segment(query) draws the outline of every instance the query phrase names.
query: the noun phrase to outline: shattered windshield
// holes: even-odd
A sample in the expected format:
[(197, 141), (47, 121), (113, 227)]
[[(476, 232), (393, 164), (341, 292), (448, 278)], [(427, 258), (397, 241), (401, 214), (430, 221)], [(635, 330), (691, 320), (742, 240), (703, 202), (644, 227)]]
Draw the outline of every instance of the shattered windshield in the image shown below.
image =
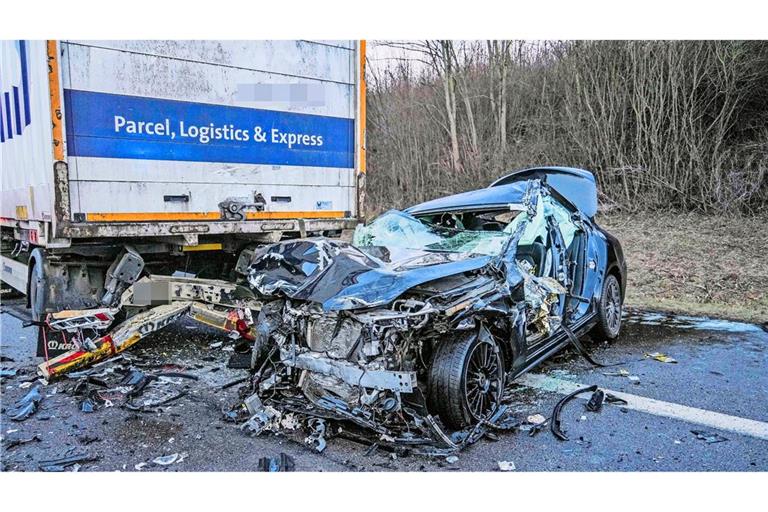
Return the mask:
[(439, 226), (425, 222), (403, 212), (392, 210), (383, 214), (366, 226), (359, 225), (354, 233), (353, 245), (360, 247), (379, 247), (406, 249), (433, 252), (464, 254), (468, 256), (494, 256), (500, 254), (512, 231), (477, 231)]

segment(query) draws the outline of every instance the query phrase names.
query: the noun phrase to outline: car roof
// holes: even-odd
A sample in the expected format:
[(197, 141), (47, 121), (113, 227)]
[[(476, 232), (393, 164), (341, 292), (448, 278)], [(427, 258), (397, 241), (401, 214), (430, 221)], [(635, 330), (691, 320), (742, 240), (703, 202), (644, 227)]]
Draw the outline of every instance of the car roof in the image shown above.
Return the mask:
[(493, 182), (489, 187), (505, 186), (511, 183), (531, 179), (541, 179), (567, 201), (589, 218), (593, 217), (597, 212), (597, 191), (595, 177), (590, 171), (578, 168), (551, 166), (544, 166), (518, 170), (504, 176)]
[(410, 207), (404, 211), (413, 215), (450, 211), (471, 210), (500, 207), (510, 204), (523, 204), (528, 179), (541, 179), (564, 200), (591, 219), (597, 211), (597, 195), (594, 175), (586, 170), (567, 167), (535, 167), (512, 172), (496, 180), (487, 188), (462, 193), (436, 199)]
[(494, 187), (470, 191), (436, 199), (410, 207), (405, 212), (414, 215), (448, 211), (471, 210), (481, 209), (487, 207), (504, 207), (509, 204), (522, 204), (527, 187), (527, 181), (520, 181)]

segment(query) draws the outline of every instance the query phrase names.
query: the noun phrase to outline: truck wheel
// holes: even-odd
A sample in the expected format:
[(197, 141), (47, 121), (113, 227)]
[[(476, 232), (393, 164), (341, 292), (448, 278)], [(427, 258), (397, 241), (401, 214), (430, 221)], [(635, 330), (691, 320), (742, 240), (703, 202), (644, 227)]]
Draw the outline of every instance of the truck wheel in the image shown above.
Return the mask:
[(493, 413), (499, 407), (504, 387), (504, 374), (503, 361), (498, 345), (490, 337), (481, 338), (476, 331), (454, 340), (441, 342), (437, 347), (429, 370), (428, 383), (428, 409), (437, 414), (445, 425), (453, 429), (461, 429), (473, 424)]
[(594, 338), (601, 340), (614, 340), (619, 336), (621, 325), (622, 308), (621, 289), (618, 279), (612, 274), (608, 274), (604, 282), (597, 313), (598, 321), (591, 333)]
[(41, 249), (37, 248), (33, 250), (29, 261), (33, 263), (30, 268), (28, 284), (28, 306), (31, 310), (32, 321), (39, 322), (45, 317), (45, 304), (46, 282), (44, 266), (44, 254)]

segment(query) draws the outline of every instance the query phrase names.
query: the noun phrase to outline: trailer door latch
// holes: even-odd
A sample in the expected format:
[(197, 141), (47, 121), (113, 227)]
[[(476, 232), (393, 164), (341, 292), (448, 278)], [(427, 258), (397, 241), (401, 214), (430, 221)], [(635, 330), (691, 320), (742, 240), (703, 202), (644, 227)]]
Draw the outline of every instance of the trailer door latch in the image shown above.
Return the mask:
[(223, 220), (238, 221), (246, 220), (246, 210), (259, 211), (264, 211), (266, 202), (262, 194), (256, 193), (252, 201), (246, 197), (234, 197), (228, 198), (218, 204)]

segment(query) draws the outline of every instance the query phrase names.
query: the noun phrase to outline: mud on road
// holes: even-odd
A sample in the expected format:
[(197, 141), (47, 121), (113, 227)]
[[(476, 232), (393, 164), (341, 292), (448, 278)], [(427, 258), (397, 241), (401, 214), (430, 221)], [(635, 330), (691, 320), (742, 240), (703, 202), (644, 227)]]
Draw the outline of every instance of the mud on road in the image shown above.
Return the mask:
[[(126, 360), (148, 373), (183, 372), (197, 379), (167, 377), (152, 385), (167, 396), (182, 395), (168, 403), (145, 411), (122, 408), (116, 396), (112, 407), (99, 406), (94, 412), (82, 412), (82, 397), (71, 394), (72, 379), (41, 386), (42, 400), (36, 413), (24, 421), (12, 421), (9, 416), (14, 403), (35, 386), (35, 329), (21, 327), (27, 313), (20, 300), (4, 303), (0, 315), (2, 368), (16, 374), (2, 378), (2, 471), (38, 471), (42, 462), (80, 454), (92, 459), (63, 466), (65, 471), (256, 471), (262, 458), (288, 454), (298, 471), (497, 471), (501, 467), (522, 471), (768, 471), (768, 334), (756, 325), (649, 314), (629, 314), (621, 338), (612, 344), (587, 343), (593, 357), (603, 362), (624, 362), (616, 367), (594, 368), (569, 350), (549, 361), (521, 385), (510, 386), (507, 399), (520, 422), (537, 413), (549, 418), (554, 406), (573, 383), (598, 386), (640, 399), (639, 404), (651, 404), (646, 412), (630, 406), (606, 404), (598, 413), (585, 410), (587, 394), (565, 406), (561, 420), (569, 441), (558, 441), (546, 428), (533, 436), (524, 428), (487, 437), (452, 458), (409, 455), (407, 450), (396, 453), (355, 442), (334, 431), (328, 437), (328, 446), (321, 454), (304, 444), (305, 432), (250, 437), (223, 414), (240, 401), (237, 385), (222, 390), (222, 386), (247, 375), (247, 370), (226, 367), (234, 351), (234, 342), (221, 333), (185, 319), (156, 333), (125, 353)], [(678, 363), (665, 363), (647, 356), (658, 352), (675, 359)]]

